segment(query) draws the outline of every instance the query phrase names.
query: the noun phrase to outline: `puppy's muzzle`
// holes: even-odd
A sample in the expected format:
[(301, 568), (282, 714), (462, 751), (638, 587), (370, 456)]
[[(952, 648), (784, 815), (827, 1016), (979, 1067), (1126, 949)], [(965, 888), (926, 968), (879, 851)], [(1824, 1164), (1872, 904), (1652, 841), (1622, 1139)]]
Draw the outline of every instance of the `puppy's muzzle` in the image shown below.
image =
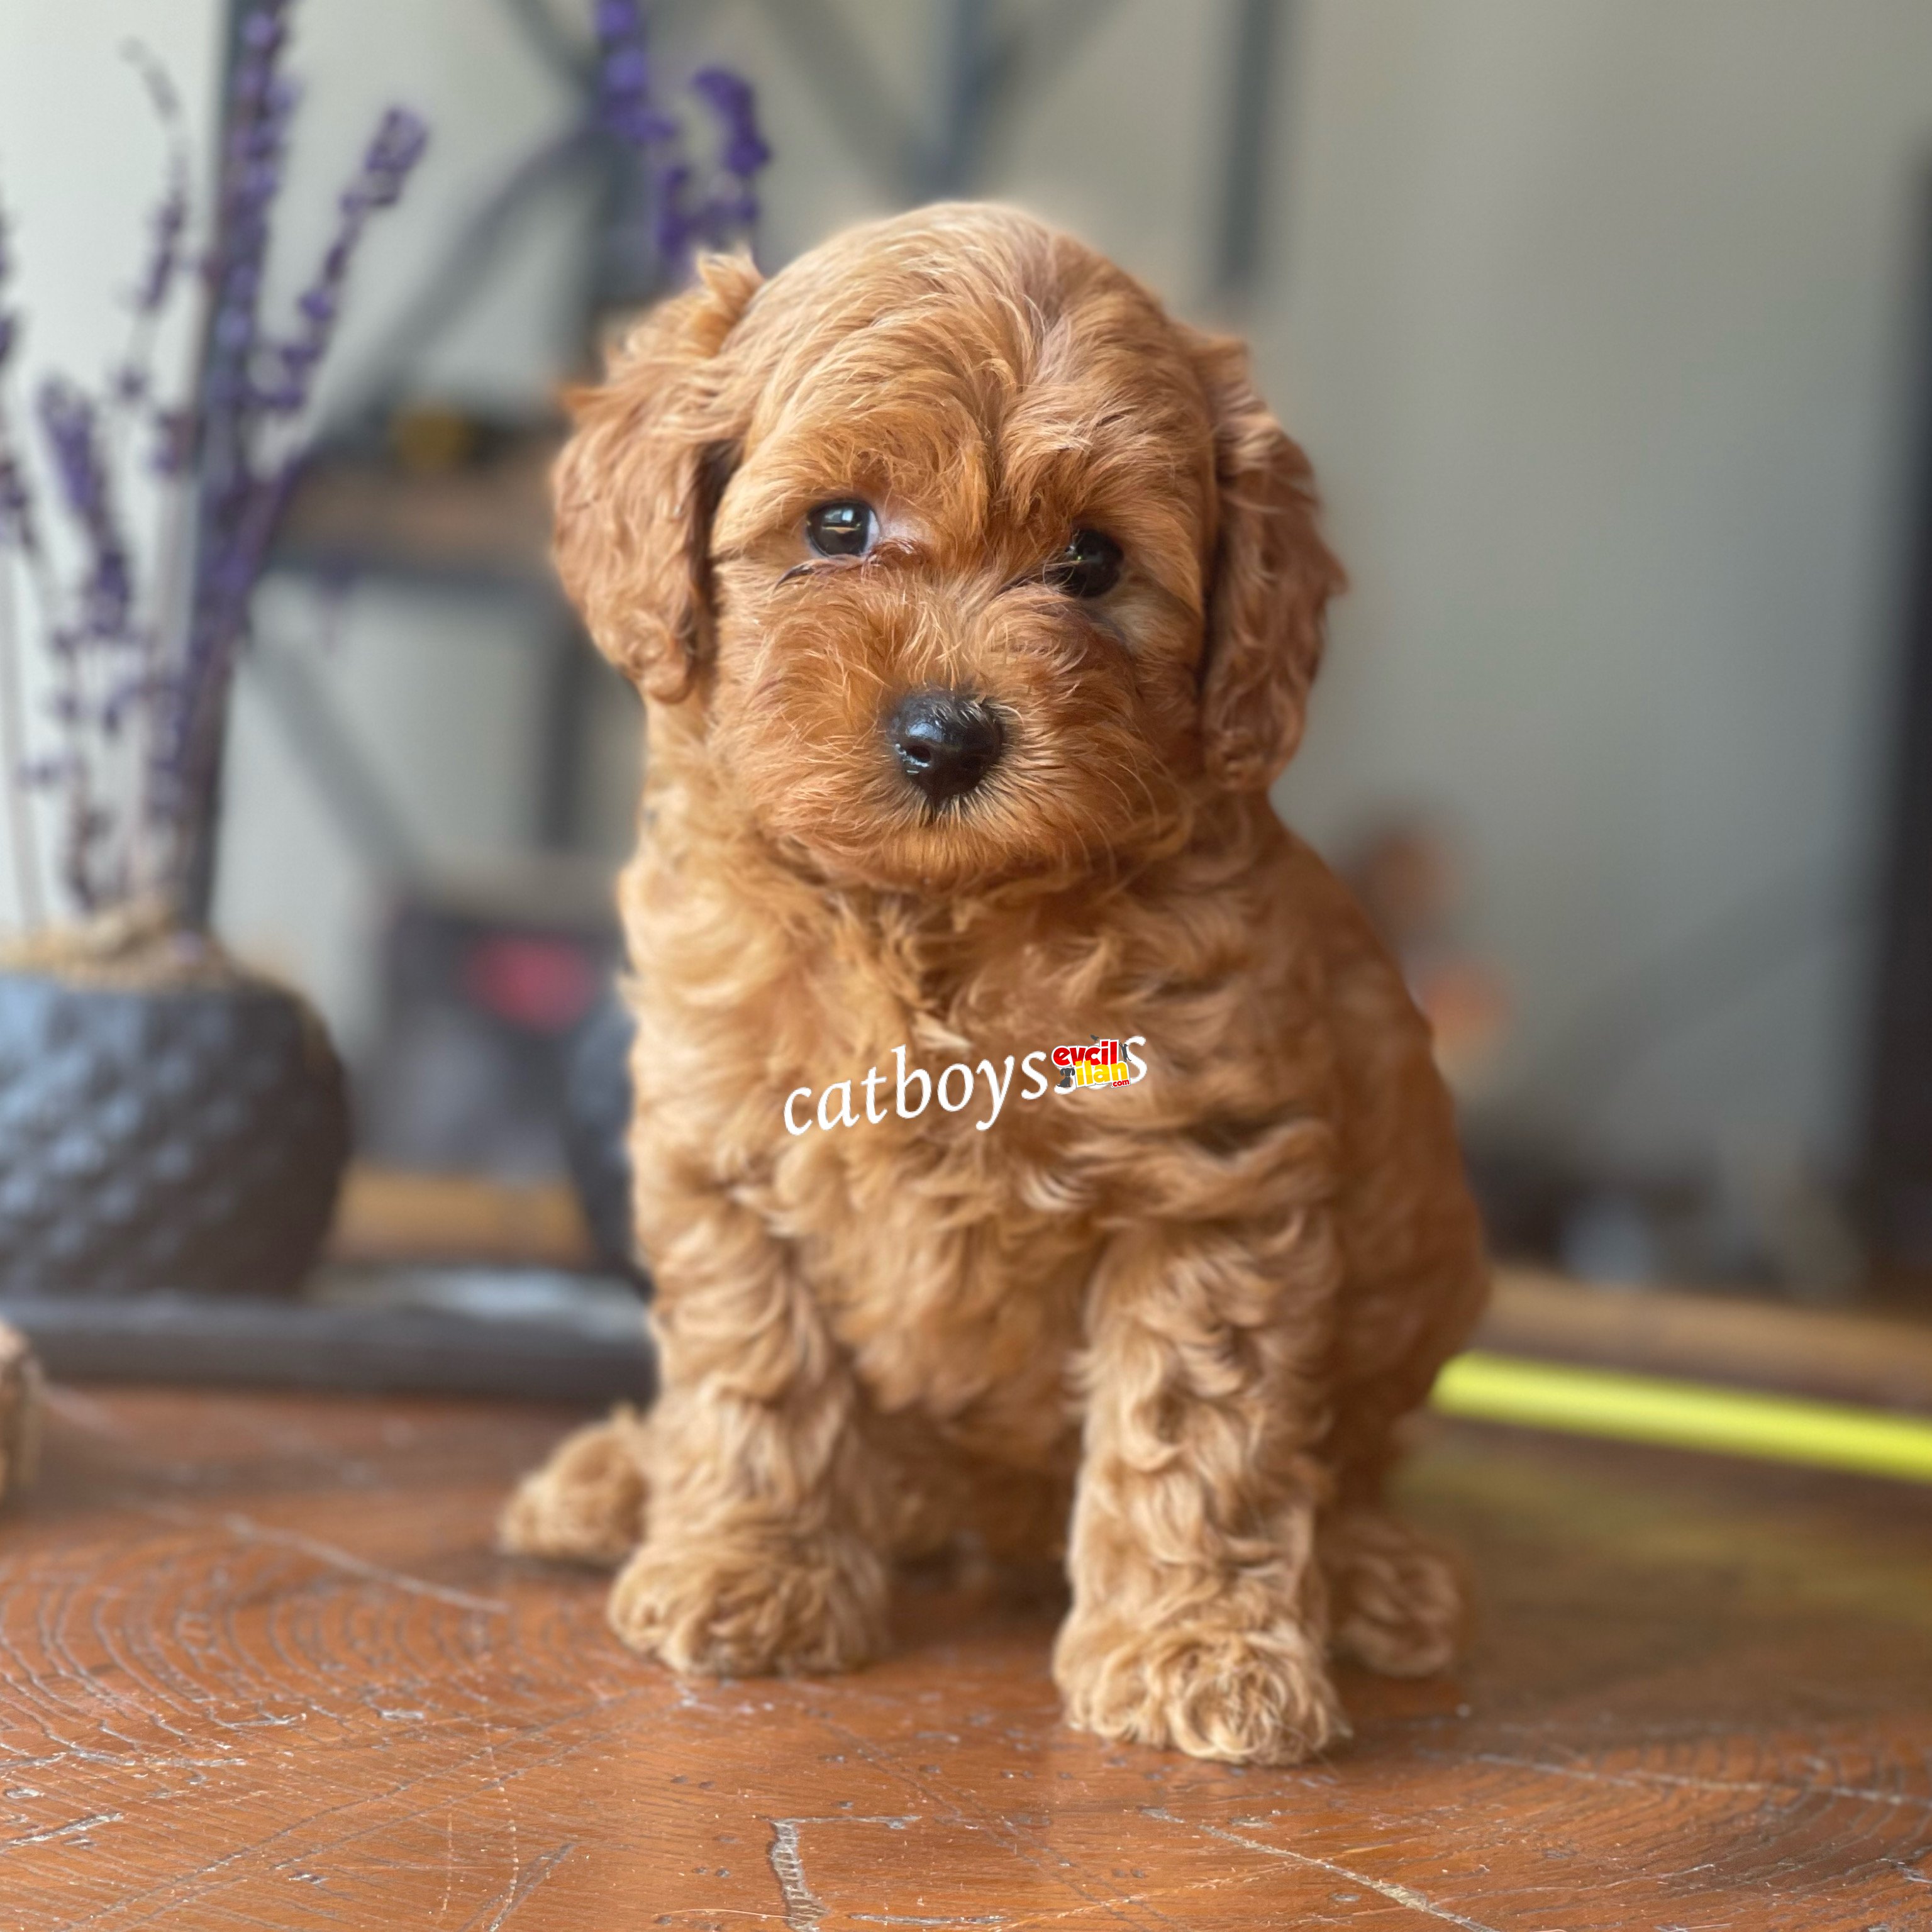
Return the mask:
[(997, 764), (1004, 749), (1005, 734), (998, 715), (981, 700), (943, 691), (924, 691), (908, 695), (889, 716), (885, 728), (903, 772), (933, 805), (940, 805), (973, 791)]

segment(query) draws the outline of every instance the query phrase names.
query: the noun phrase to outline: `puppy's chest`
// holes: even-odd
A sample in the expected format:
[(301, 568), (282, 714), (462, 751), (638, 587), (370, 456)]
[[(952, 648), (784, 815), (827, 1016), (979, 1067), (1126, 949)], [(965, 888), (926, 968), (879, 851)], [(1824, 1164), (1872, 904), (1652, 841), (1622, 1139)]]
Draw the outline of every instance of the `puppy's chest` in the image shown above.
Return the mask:
[(1080, 1340), (1082, 1307), (1095, 1254), (1095, 1236), (1031, 1130), (1002, 1116), (988, 1132), (936, 1126), (922, 1135), (895, 1120), (866, 1143), (854, 1129), (819, 1168), (815, 1197), (794, 1209), (812, 1229), (804, 1245), (812, 1288), (874, 1402), (885, 1413), (920, 1412), (963, 1444), (996, 1458), (1036, 1467), (1052, 1460), (1070, 1426), (1066, 1368)]
[[(1088, 1004), (1055, 997), (1052, 979), (997, 954), (955, 974), (914, 973), (886, 946), (854, 941), (849, 929), (814, 946), (788, 946), (787, 974), (741, 986), (759, 958), (719, 961), (716, 971), (646, 975), (640, 1016), (649, 1034), (639, 1095), (646, 1118), (676, 1119), (680, 1135), (791, 1248), (835, 1335), (879, 1409), (924, 1415), (964, 1447), (1036, 1468), (1058, 1456), (1072, 1423), (1067, 1375), (1097, 1248), (1092, 1197), (1099, 1170), (1088, 1117), (1127, 1107), (1130, 1095), (1062, 1096), (1051, 1050), (1094, 1030)], [(640, 944), (640, 958), (682, 960), (682, 948)]]
[[(1082, 1108), (1056, 1094), (1050, 1052), (1066, 1028), (1011, 997), (985, 998), (976, 1011), (884, 1000), (862, 974), (845, 988), (844, 1029), (831, 1027), (807, 1074), (816, 1087), (811, 1132), (788, 1140), (788, 1210), (811, 1230), (802, 1246), (813, 1290), (875, 1405), (886, 1413), (920, 1413), (962, 1446), (999, 1460), (1038, 1468), (1054, 1460), (1072, 1425), (1067, 1369), (1081, 1338), (1082, 1306), (1096, 1250)], [(853, 1076), (850, 1125), (836, 1083)]]

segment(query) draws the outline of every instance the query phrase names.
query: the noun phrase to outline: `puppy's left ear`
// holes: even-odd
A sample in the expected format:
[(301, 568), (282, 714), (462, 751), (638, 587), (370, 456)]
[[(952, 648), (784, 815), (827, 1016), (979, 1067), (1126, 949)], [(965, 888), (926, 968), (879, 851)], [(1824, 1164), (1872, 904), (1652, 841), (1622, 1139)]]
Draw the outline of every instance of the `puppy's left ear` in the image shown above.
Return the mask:
[(690, 693), (707, 649), (710, 628), (709, 549), (711, 519), (736, 459), (741, 428), (724, 396), (719, 352), (761, 280), (748, 256), (719, 256), (702, 260), (696, 285), (646, 314), (614, 356), (604, 383), (569, 395), (575, 426), (553, 473), (556, 526), (554, 556), (564, 586), (598, 647), (652, 698), (674, 703)]
[(1318, 506), (1309, 460), (1270, 415), (1253, 386), (1244, 346), (1231, 338), (1196, 337), (1197, 362), (1215, 415), (1215, 453), (1220, 512), (1202, 676), (1201, 718), (1204, 762), (1210, 777), (1230, 790), (1264, 790), (1290, 760), (1300, 740), (1309, 693), (1322, 656), (1326, 604), (1346, 584), (1342, 568), (1323, 541), (1317, 524)]

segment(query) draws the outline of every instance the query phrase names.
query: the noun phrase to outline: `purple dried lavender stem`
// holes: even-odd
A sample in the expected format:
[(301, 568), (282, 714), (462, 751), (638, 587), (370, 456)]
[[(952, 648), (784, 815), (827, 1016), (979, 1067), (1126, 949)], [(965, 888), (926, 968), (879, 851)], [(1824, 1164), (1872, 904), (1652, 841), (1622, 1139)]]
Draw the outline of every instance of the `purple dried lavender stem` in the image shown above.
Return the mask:
[[(27, 928), (38, 929), (45, 917), (46, 898), (30, 790), (26, 783), (26, 692), (15, 614), (13, 570), (7, 566), (6, 509), (0, 505), (0, 790), (4, 790), (17, 896)], [(0, 409), (0, 490), (6, 489), (8, 430), (4, 410)], [(7, 267), (4, 228), (0, 226), (0, 288), (4, 288)], [(7, 345), (0, 346), (0, 376), (3, 376), (11, 335)], [(0, 315), (0, 327), (11, 320)]]
[(61, 384), (42, 392), (41, 413), (66, 506), (80, 526), (88, 550), (77, 622), (62, 626), (50, 614), (53, 598), (42, 594), (49, 638), (65, 638), (67, 647), (56, 652), (62, 674), (56, 707), (70, 748), (60, 769), (64, 795), (62, 870), (84, 908), (124, 886), (128, 856), (107, 844), (115, 821), (95, 801), (86, 734), (91, 730), (108, 744), (119, 738), (122, 710), (109, 688), (90, 698), (90, 663), (102, 646), (134, 642), (151, 662), (159, 644), (158, 624), (134, 628), (132, 554), (118, 529), (110, 479), (117, 466), (117, 428), (150, 400), (154, 332), (178, 274), (188, 209), (188, 159), (177, 97), (168, 76), (144, 48), (128, 49), (170, 140), (166, 187), (152, 217), (150, 253), (132, 303), (134, 313), (127, 345), (106, 385), (107, 407), (99, 412), (77, 392)]
[(644, 11), (638, 0), (599, 0), (595, 16), (598, 49), (598, 81), (595, 117), (599, 124), (634, 147), (650, 175), (654, 241), (662, 262), (674, 270), (686, 267), (696, 243), (724, 246), (754, 225), (758, 212), (753, 180), (770, 158), (756, 122), (754, 91), (744, 78), (722, 67), (703, 69), (690, 83), (722, 123), (724, 140), (719, 166), (725, 180), (692, 198), (696, 171), (685, 152), (684, 128), (652, 103)]
[[(184, 650), (193, 589), (201, 504), (194, 470), (200, 425), (198, 394), (192, 392), (176, 409), (156, 408), (148, 418), (157, 447), (150, 463), (160, 492), (154, 577), (142, 674), (147, 688), (148, 742), (136, 778), (136, 802), (130, 822), (131, 866), (136, 879), (165, 892), (169, 861), (164, 854), (166, 815), (157, 792), (157, 770), (165, 746), (173, 734), (179, 709), (180, 671), (165, 669), (169, 646)], [(204, 295), (201, 351), (204, 368), (212, 302)]]
[(295, 91), (279, 71), (286, 40), (288, 0), (253, 0), (240, 24), (238, 52), (232, 74), (214, 242), (207, 268), (212, 300), (210, 353), (205, 377), (216, 406), (245, 404), (249, 362), (259, 337), (258, 319), (273, 204), (280, 185)]
[(146, 702), (148, 738), (136, 778), (136, 799), (130, 827), (136, 874), (159, 886), (166, 866), (156, 850), (163, 830), (163, 815), (156, 794), (157, 766), (178, 705), (179, 670), (166, 669), (166, 645), (182, 638), (188, 619), (197, 501), (190, 475), (178, 469), (162, 472), (156, 567), (142, 674), (149, 694)]
[(38, 393), (38, 412), (64, 506), (86, 538), (88, 559), (80, 585), (80, 610), (87, 641), (116, 642), (128, 638), (134, 590), (131, 553), (121, 527), (97, 409), (86, 394), (59, 378), (44, 381)]
[[(30, 577), (35, 569), (36, 540), (29, 484), (14, 448), (4, 394), (0, 394), (0, 790), (4, 790), (17, 894), (28, 928), (38, 928), (45, 916), (46, 898), (26, 766), (25, 680), (16, 626), (10, 550), (26, 557)], [(0, 384), (4, 382), (17, 332), (11, 312), (0, 310)], [(3, 296), (10, 266), (4, 212), (0, 212), (0, 294)]]
[[(188, 460), (197, 472), (190, 602), (173, 702), (160, 726), (143, 806), (152, 830), (175, 835), (166, 868), (180, 915), (195, 926), (206, 924), (212, 887), (214, 769), (218, 768), (220, 713), (226, 693), (214, 588), (241, 508), (256, 484), (248, 451), (255, 419), (251, 369), (260, 340), (260, 308), (272, 205), (280, 185), (293, 93), (279, 72), (286, 38), (288, 0), (254, 0), (241, 20), (226, 96), (226, 121), (211, 246), (205, 266), (206, 313)], [(196, 742), (212, 728), (218, 740), (208, 778), (188, 788), (188, 768)], [(212, 728), (200, 722), (212, 710)]]
[(38, 410), (61, 499), (85, 541), (86, 556), (71, 623), (56, 626), (51, 636), (63, 674), (56, 694), (56, 712), (68, 736), (69, 755), (62, 842), (68, 882), (84, 910), (92, 910), (110, 890), (95, 869), (95, 854), (105, 845), (114, 823), (112, 814), (96, 800), (94, 776), (86, 753), (86, 733), (99, 721), (99, 706), (88, 698), (88, 666), (104, 648), (140, 640), (130, 625), (135, 593), (131, 554), (122, 532), (100, 434), (100, 415), (91, 400), (72, 385), (54, 377), (41, 384)]
[[(20, 339), (18, 322), (14, 313), (0, 308), (0, 549), (10, 545), (27, 557), (32, 567), (39, 568), (40, 559), (31, 481), (20, 447), (13, 433), (10, 415), (7, 406), (4, 386), (10, 360)], [(8, 232), (3, 208), (0, 210), (0, 294), (3, 294), (11, 272)]]
[(724, 136), (719, 165), (725, 182), (712, 186), (692, 218), (692, 239), (700, 239), (712, 247), (722, 247), (748, 233), (756, 225), (760, 210), (754, 180), (772, 157), (757, 123), (755, 92), (750, 82), (727, 69), (710, 67), (694, 74), (690, 85), (721, 123)]
[(129, 412), (152, 404), (152, 356), (156, 331), (183, 266), (184, 239), (190, 212), (188, 152), (178, 96), (171, 78), (150, 50), (134, 40), (124, 46), (123, 54), (136, 68), (167, 144), (164, 188), (149, 215), (149, 249), (130, 303), (132, 317), (127, 345), (112, 374), (109, 389), (110, 400)]
[[(156, 445), (150, 466), (160, 478), (163, 494), (152, 604), (142, 634), (142, 662), (136, 679), (122, 680), (102, 700), (102, 731), (110, 738), (117, 734), (122, 693), (132, 686), (153, 734), (166, 718), (163, 654), (166, 640), (177, 634), (190, 549), (188, 520), (194, 508), (194, 492), (184, 479), (194, 409), (170, 411), (154, 400), (152, 359), (158, 327), (188, 266), (184, 245), (190, 212), (188, 144), (172, 77), (147, 48), (132, 41), (123, 50), (137, 70), (169, 143), (164, 189), (150, 218), (150, 248), (134, 299), (134, 322), (116, 382), (116, 393)], [(137, 764), (135, 802), (128, 828), (128, 870), (136, 881), (153, 871), (152, 744)]]
[(723, 170), (746, 187), (771, 159), (771, 151), (763, 137), (757, 122), (755, 91), (749, 81), (728, 69), (715, 67), (702, 69), (692, 76), (690, 87), (708, 105), (722, 125), (725, 140), (719, 160)]
[(258, 363), (279, 364), (277, 376), (251, 382), (238, 408), (237, 469), (214, 495), (197, 577), (197, 596), (188, 640), (189, 680), (168, 777), (184, 826), (188, 916), (205, 920), (212, 884), (212, 838), (218, 788), (226, 695), (246, 628), (249, 604), (273, 534), (299, 472), (299, 452), (262, 477), (255, 469), (254, 434), (270, 416), (296, 415), (307, 403), (315, 373), (332, 338), (348, 274), (372, 215), (395, 204), (426, 147), (428, 130), (416, 116), (392, 108), (380, 121), (354, 178), (340, 198), (338, 230), (314, 278), (298, 302), (298, 332), (279, 345), (262, 345)]
[(188, 150), (178, 92), (165, 67), (142, 43), (130, 40), (122, 51), (140, 76), (156, 118), (169, 138), (168, 170), (163, 194), (149, 218), (152, 234), (150, 251), (135, 298), (136, 312), (152, 317), (164, 309), (183, 262), (183, 243), (189, 212)]
[(94, 912), (112, 897), (111, 882), (102, 880), (97, 870), (94, 854), (111, 832), (114, 822), (112, 814), (94, 801), (91, 770), (83, 758), (74, 767), (62, 843), (62, 870), (68, 891), (84, 914)]
[(21, 560), (32, 595), (43, 634), (52, 635), (58, 625), (61, 599), (48, 555), (40, 542), (33, 488), (21, 446), (14, 433), (13, 414), (5, 395), (4, 370), (0, 370), (0, 556), (10, 549)]
[(38, 928), (45, 919), (46, 901), (31, 791), (26, 781), (26, 754), (23, 716), (25, 699), (10, 578), (0, 586), (0, 759), (4, 759), (8, 824), (17, 896), (24, 923), (29, 931)]
[(164, 768), (164, 801), (178, 833), (177, 865), (189, 896), (182, 910), (196, 925), (206, 922), (212, 885), (212, 853), (207, 847), (218, 801), (227, 694), (247, 626), (250, 602), (274, 533), (299, 476), (299, 457), (289, 459), (272, 477), (256, 482), (243, 502), (234, 507), (221, 551), (205, 566), (189, 640), (189, 656), (196, 674), (180, 692), (178, 706), (180, 724), (174, 756)]
[(260, 392), (264, 409), (281, 416), (297, 414), (308, 403), (315, 371), (326, 355), (337, 325), (346, 277), (371, 216), (397, 202), (428, 144), (428, 128), (421, 119), (406, 110), (392, 107), (386, 112), (364, 153), (357, 175), (339, 198), (338, 228), (313, 277), (297, 300), (297, 331), (272, 351), (280, 371)]
[[(150, 255), (136, 292), (129, 350), (111, 375), (105, 410), (63, 384), (43, 392), (40, 412), (61, 500), (86, 539), (77, 610), (63, 621), (58, 590), (37, 536), (31, 488), (22, 464), (7, 461), (0, 535), (27, 562), (42, 591), (46, 635), (64, 674), (54, 709), (70, 739), (66, 754), (31, 769), (30, 782), (66, 791), (63, 867), (82, 906), (129, 889), (126, 857), (113, 843), (116, 820), (98, 800), (87, 733), (114, 741), (130, 707), (144, 708), (154, 728), (140, 830), (176, 834), (160, 873), (190, 920), (206, 920), (224, 718), (236, 656), (246, 638), (250, 599), (298, 471), (299, 451), (270, 459), (261, 446), (272, 424), (299, 411), (334, 330), (343, 286), (370, 215), (396, 200), (424, 144), (422, 123), (400, 111), (386, 116), (341, 203), (338, 231), (284, 339), (272, 341), (261, 326), (262, 292), (273, 207), (281, 184), (294, 91), (280, 74), (290, 0), (245, 0), (230, 76), (216, 216), (202, 274), (206, 291), (197, 383), (182, 410), (165, 413), (154, 405), (151, 360), (155, 322), (178, 280), (188, 213), (185, 155), (172, 85), (152, 59), (134, 50), (155, 109), (175, 140), (168, 184), (153, 217)], [(162, 597), (148, 626), (134, 627), (131, 554), (119, 538), (104, 431), (139, 412), (162, 434), (164, 472), (175, 478), (168, 518), (193, 518), (168, 550), (170, 565), (188, 566), (188, 582)], [(82, 681), (107, 644), (140, 641), (148, 658), (137, 674), (115, 678), (94, 704)], [(182, 604), (179, 664), (164, 671), (153, 652)], [(0, 315), (0, 364), (11, 350), (12, 320)], [(10, 458), (10, 440), (0, 416), (0, 458)]]
[(693, 76), (691, 86), (721, 122), (724, 138), (719, 166), (728, 184), (713, 185), (692, 201), (695, 170), (684, 152), (683, 128), (652, 103), (644, 14), (638, 0), (598, 0), (595, 16), (598, 49), (598, 76), (596, 115), (598, 123), (634, 147), (650, 172), (654, 239), (661, 260), (674, 271), (686, 268), (695, 244), (724, 246), (754, 226), (759, 209), (752, 182), (771, 156), (757, 124), (754, 92), (748, 80), (725, 68), (709, 67)]
[(92, 562), (82, 590), (83, 626), (62, 660), (66, 670), (61, 709), (71, 746), (67, 776), (66, 872), (84, 901), (125, 889), (130, 855), (105, 845), (112, 822), (92, 802), (79, 774), (85, 758), (81, 738), (92, 730), (98, 758), (121, 738), (128, 678), (113, 680), (90, 698), (90, 660), (104, 644), (134, 641), (140, 646), (143, 668), (134, 682), (146, 691), (157, 688), (158, 656), (167, 611), (158, 607), (146, 625), (130, 627), (134, 598), (130, 554), (114, 524), (108, 479), (118, 467), (122, 430), (131, 419), (152, 419), (153, 350), (159, 322), (178, 279), (188, 209), (188, 158), (178, 96), (169, 75), (146, 48), (131, 43), (123, 50), (136, 68), (168, 145), (164, 189), (150, 218), (149, 248), (132, 300), (128, 340), (106, 386), (106, 406), (98, 418), (70, 404), (64, 422), (50, 421), (62, 489), (88, 542)]
[(131, 623), (136, 602), (133, 552), (122, 527), (100, 412), (86, 393), (57, 377), (44, 382), (38, 393), (38, 412), (64, 506), (86, 541), (86, 566), (79, 584), (80, 638), (86, 646), (123, 644), (137, 637)]
[(636, 0), (599, 0), (594, 16), (598, 52), (596, 119), (612, 133), (643, 151), (676, 138), (677, 123), (653, 105), (645, 16)]
[(252, 367), (260, 344), (260, 311), (273, 204), (280, 186), (295, 92), (278, 70), (286, 41), (288, 0), (254, 0), (242, 20), (229, 93), (229, 111), (213, 241), (204, 269), (208, 292), (205, 338), (192, 442), (216, 501), (248, 480), (247, 442), (254, 418)]
[(185, 266), (184, 239), (190, 212), (188, 146), (177, 93), (168, 71), (144, 44), (130, 40), (122, 50), (141, 80), (166, 142), (165, 185), (149, 216), (150, 238), (147, 256), (130, 301), (131, 320), (127, 342), (106, 385), (108, 411), (106, 428), (111, 466), (118, 470), (123, 447), (120, 434), (129, 417), (138, 418), (164, 444), (169, 414), (154, 401), (153, 357), (158, 330)]

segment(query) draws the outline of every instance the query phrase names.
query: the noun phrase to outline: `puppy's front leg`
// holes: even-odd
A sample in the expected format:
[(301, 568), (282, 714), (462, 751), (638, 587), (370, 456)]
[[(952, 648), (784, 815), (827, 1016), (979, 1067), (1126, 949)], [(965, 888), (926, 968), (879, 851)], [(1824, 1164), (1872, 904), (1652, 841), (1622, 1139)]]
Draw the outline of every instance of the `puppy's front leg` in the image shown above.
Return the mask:
[(1154, 1228), (1120, 1238), (1104, 1258), (1093, 1288), (1084, 1369), (1085, 1437), (1068, 1560), (1074, 1604), (1056, 1646), (1054, 1671), (1073, 1724), (1092, 1732), (1232, 1762), (1289, 1762), (1318, 1750), (1347, 1727), (1324, 1667), (1325, 1610), (1313, 1538), (1323, 1475), (1305, 1452), (1322, 1432), (1321, 1371), (1338, 1263), (1325, 1215), (1305, 1210), (1272, 1240), (1233, 1226)]
[(663, 1385), (650, 1428), (650, 1501), (645, 1541), (614, 1584), (609, 1614), (618, 1636), (682, 1672), (730, 1675), (843, 1669), (862, 1660), (878, 1647), (885, 1622), (887, 1576), (878, 1535), (878, 1474), (863, 1454), (855, 1426), (858, 1397), (852, 1378), (797, 1271), (794, 1254), (746, 1208), (694, 1192), (666, 1220), (677, 1234), (652, 1254), (658, 1293), (652, 1316)]

